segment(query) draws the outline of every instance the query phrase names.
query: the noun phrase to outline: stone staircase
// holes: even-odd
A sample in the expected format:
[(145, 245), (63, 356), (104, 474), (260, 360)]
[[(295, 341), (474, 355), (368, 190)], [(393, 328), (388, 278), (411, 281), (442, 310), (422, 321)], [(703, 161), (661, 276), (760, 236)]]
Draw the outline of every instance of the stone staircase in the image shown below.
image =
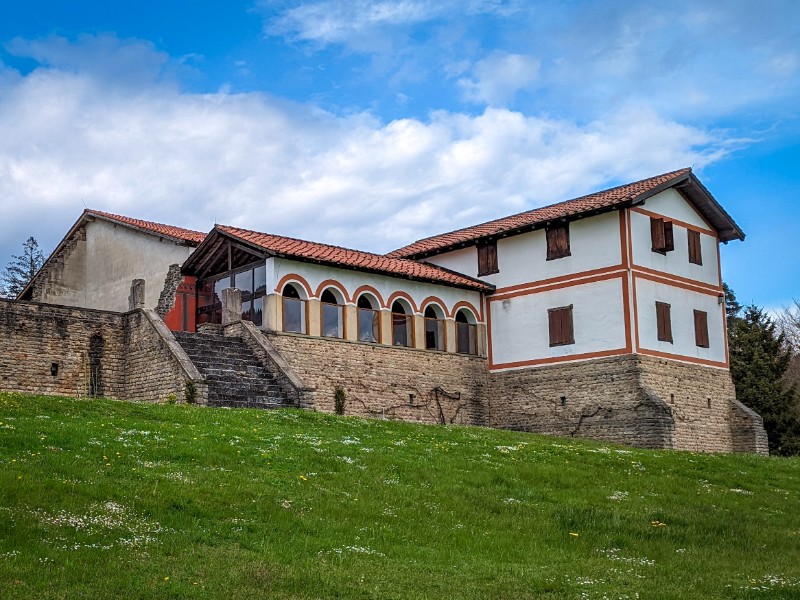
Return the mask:
[(289, 402), (277, 383), (273, 374), (258, 361), (240, 338), (205, 333), (199, 334), (174, 332), (175, 338), (185, 351), (193, 363), (208, 382), (208, 405), (218, 407), (274, 409), (289, 406)]

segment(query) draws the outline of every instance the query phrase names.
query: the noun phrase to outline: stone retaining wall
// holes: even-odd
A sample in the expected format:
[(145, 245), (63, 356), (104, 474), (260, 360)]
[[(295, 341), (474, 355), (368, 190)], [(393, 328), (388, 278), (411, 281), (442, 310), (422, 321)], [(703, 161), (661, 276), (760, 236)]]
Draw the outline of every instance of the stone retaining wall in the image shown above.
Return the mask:
[(5, 300), (0, 300), (0, 390), (81, 397), (90, 396), (156, 401), (165, 401), (172, 395), (179, 401), (184, 400), (187, 380), (195, 381), (196, 401), (203, 403), (206, 391), (204, 381), (187, 359), (180, 361), (181, 350), (170, 333), (153, 311), (136, 310), (126, 314), (73, 307)]
[(491, 392), (487, 400), (491, 426), (532, 432), (606, 440), (647, 448), (671, 448), (674, 431), (674, 423), (669, 409), (658, 396), (649, 394), (640, 386), (640, 368), (636, 357), (632, 355), (497, 372), (490, 375)]
[(389, 418), (416, 422), (437, 423), (484, 424), (483, 399), (486, 395), (487, 374), (486, 359), (454, 354), (281, 333), (265, 333), (266, 337), (306, 387), (313, 388), (313, 407), (318, 410), (334, 413), (334, 391), (339, 386), (346, 392), (345, 414)]

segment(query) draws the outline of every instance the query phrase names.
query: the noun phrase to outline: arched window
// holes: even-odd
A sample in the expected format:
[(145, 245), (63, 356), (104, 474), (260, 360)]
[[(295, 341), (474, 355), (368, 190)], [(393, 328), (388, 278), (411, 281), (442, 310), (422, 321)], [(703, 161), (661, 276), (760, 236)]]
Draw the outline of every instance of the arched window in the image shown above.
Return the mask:
[(413, 318), (411, 308), (403, 305), (401, 301), (398, 300), (393, 303), (391, 308), (392, 314), (392, 345), (410, 347), (413, 345)]
[(424, 316), (425, 324), (425, 333), (426, 349), (444, 351), (445, 349), (445, 331), (444, 314), (440, 307), (430, 304), (425, 310)]
[(377, 301), (372, 301), (367, 294), (362, 294), (357, 301), (358, 327), (358, 341), (378, 343), (380, 340), (380, 315)]
[(321, 307), (321, 335), (325, 337), (343, 338), (343, 306), (332, 290), (329, 288), (324, 291), (320, 297)]
[(301, 293), (297, 285), (290, 283), (284, 287), (282, 292), (283, 320), (283, 331), (287, 332), (302, 333), (307, 333), (306, 322), (306, 300), (301, 297)]
[(457, 313), (455, 318), (456, 334), (456, 351), (459, 353), (477, 355), (477, 325), (474, 315), (469, 311), (465, 309), (460, 309)]

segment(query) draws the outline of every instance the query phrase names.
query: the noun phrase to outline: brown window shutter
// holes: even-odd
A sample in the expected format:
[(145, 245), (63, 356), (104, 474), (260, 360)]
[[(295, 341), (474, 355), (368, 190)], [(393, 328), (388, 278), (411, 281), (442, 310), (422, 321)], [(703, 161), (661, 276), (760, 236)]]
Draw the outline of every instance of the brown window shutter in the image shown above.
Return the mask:
[(671, 322), (670, 305), (662, 302), (656, 302), (657, 332), (657, 337), (659, 341), (673, 342), (671, 327)]
[(572, 306), (569, 307), (564, 309), (562, 318), (563, 326), (563, 339), (565, 344), (574, 344), (574, 332), (573, 321)]
[(707, 313), (703, 311), (694, 310), (694, 320), (696, 344), (698, 347), (709, 348), (709, 343)]
[(651, 230), (652, 250), (658, 252), (664, 252), (666, 248), (664, 220), (651, 217)]
[(673, 222), (664, 222), (664, 248), (666, 252), (674, 251), (674, 241)]
[(571, 306), (552, 309), (548, 309), (548, 320), (549, 328), (550, 346), (565, 345), (574, 343), (574, 335), (572, 311), (573, 307)]
[(560, 344), (560, 319), (557, 311), (552, 309), (548, 311), (549, 331), (550, 346), (554, 346)]
[(496, 241), (490, 242), (477, 246), (478, 254), (478, 276), (483, 276), (499, 272), (498, 266)]
[(689, 258), (689, 262), (698, 265), (702, 265), (702, 254), (700, 233), (692, 230), (688, 230)]
[(547, 260), (551, 260), (560, 258), (571, 255), (570, 251), (569, 230), (569, 224), (565, 223), (561, 225), (546, 229), (547, 253)]

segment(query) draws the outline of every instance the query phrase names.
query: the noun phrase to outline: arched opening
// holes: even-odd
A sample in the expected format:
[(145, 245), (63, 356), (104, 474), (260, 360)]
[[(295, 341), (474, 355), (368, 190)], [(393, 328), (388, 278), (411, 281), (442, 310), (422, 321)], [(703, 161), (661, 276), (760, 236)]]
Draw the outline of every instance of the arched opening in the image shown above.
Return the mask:
[(344, 319), (343, 304), (331, 288), (326, 288), (320, 296), (321, 326), (321, 335), (325, 337), (342, 338), (344, 329)]
[(456, 334), (456, 351), (459, 353), (477, 355), (477, 322), (472, 312), (462, 308), (457, 313), (455, 318)]
[(306, 314), (306, 301), (302, 296), (299, 287), (293, 283), (289, 283), (284, 286), (282, 293), (283, 321), (283, 332), (307, 333)]
[(392, 316), (392, 345), (410, 347), (413, 345), (413, 314), (409, 306), (405, 306), (401, 300), (398, 300), (393, 303), (391, 308)]
[(365, 293), (360, 296), (357, 301), (358, 331), (358, 341), (376, 343), (380, 341), (380, 318), (379, 305), (376, 299)]
[(425, 335), (426, 349), (444, 351), (446, 347), (445, 340), (445, 330), (444, 313), (442, 309), (435, 305), (431, 304), (426, 307), (424, 314), (425, 326)]

